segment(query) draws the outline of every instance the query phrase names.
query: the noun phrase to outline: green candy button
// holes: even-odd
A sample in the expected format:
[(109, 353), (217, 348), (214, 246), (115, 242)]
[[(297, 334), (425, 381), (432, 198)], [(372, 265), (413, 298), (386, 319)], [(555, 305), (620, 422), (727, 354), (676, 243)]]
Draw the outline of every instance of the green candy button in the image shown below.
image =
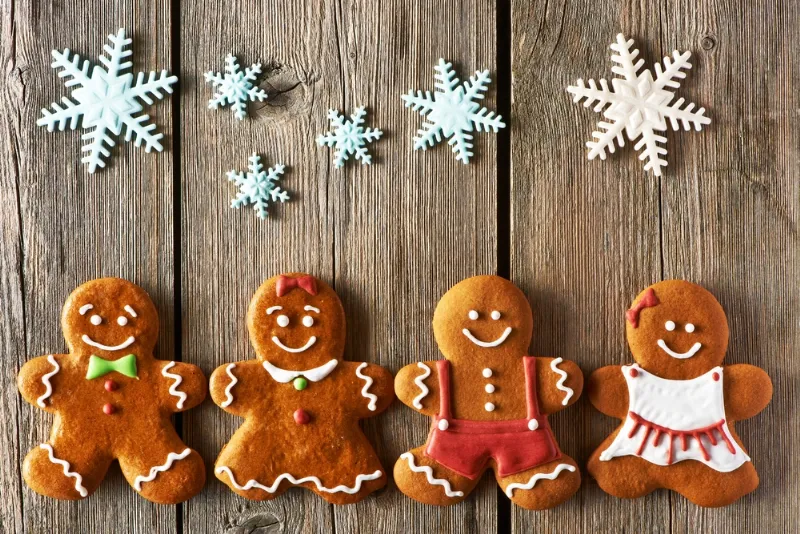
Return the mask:
[(308, 385), (308, 381), (303, 377), (296, 377), (298, 378), (294, 379), (293, 384), (296, 390), (300, 391), (304, 390), (307, 386)]

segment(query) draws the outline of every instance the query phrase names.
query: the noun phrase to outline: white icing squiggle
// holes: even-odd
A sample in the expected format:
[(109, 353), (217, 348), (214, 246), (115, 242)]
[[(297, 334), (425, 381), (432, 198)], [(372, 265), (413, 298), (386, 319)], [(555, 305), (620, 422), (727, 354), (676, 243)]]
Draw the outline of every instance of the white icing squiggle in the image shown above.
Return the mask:
[(369, 399), (368, 407), (370, 411), (376, 411), (377, 396), (373, 394), (368, 392), (373, 383), (373, 379), (370, 377), (360, 372), (368, 365), (365, 361), (364, 363), (360, 364), (356, 370), (356, 374), (359, 378), (364, 379), (366, 383), (361, 392), (362, 396)]
[(42, 376), (42, 383), (46, 386), (46, 390), (44, 394), (37, 399), (37, 405), (42, 408), (46, 408), (45, 407), (44, 401), (51, 396), (53, 390), (50, 382), (50, 378), (59, 372), (60, 366), (52, 355), (47, 355), (47, 361), (54, 367), (53, 371)]
[(553, 480), (558, 477), (562, 471), (567, 470), (574, 473), (576, 469), (573, 465), (561, 463), (555, 469), (555, 470), (548, 474), (538, 473), (532, 476), (526, 484), (516, 483), (509, 484), (506, 489), (506, 494), (510, 499), (513, 495), (513, 491), (516, 489), (528, 490), (533, 488), (539, 480), (545, 479), (546, 480)]
[(442, 479), (434, 478), (432, 468), (429, 466), (419, 466), (415, 465), (414, 458), (412, 454), (408, 452), (401, 454), (400, 458), (408, 460), (409, 467), (413, 472), (420, 473), (420, 472), (425, 474), (429, 484), (442, 486), (447, 497), (463, 497), (463, 491), (453, 491), (449, 481)]
[(359, 474), (356, 478), (356, 484), (352, 487), (341, 485), (331, 488), (324, 487), (319, 479), (314, 476), (310, 476), (298, 479), (288, 473), (284, 473), (277, 477), (272, 486), (267, 487), (252, 479), (242, 486), (237, 483), (229, 467), (225, 466), (220, 466), (216, 468), (216, 474), (226, 473), (234, 487), (240, 491), (244, 491), (256, 488), (272, 493), (276, 491), (282, 481), (287, 480), (294, 485), (299, 485), (307, 482), (311, 482), (315, 484), (318, 491), (329, 493), (343, 492), (351, 495), (360, 491), (362, 482), (374, 480), (382, 476), (382, 472), (378, 470), (370, 474)]
[(182, 409), (187, 398), (187, 394), (176, 389), (182, 382), (182, 376), (172, 373), (168, 373), (169, 369), (175, 366), (175, 362), (169, 362), (162, 370), (161, 374), (165, 377), (175, 380), (174, 384), (169, 389), (170, 394), (179, 398), (177, 405), (177, 409)]
[(78, 491), (81, 497), (86, 497), (89, 493), (82, 484), (82, 478), (80, 474), (69, 470), (70, 468), (70, 464), (63, 460), (59, 459), (54, 456), (54, 452), (52, 446), (46, 443), (40, 444), (40, 448), (48, 451), (49, 459), (51, 462), (62, 466), (64, 475), (76, 479), (75, 486), (76, 491)]
[(423, 407), (420, 401), (427, 396), (429, 392), (429, 390), (423, 381), (431, 374), (431, 369), (426, 365), (421, 362), (417, 362), (417, 366), (423, 370), (423, 374), (414, 379), (414, 383), (418, 386), (421, 392), (418, 396), (413, 399), (412, 404), (416, 409), (422, 409)]
[(94, 308), (92, 304), (85, 304), (79, 308), (79, 312), (81, 316), (85, 315), (86, 312)]
[(231, 379), (231, 381), (225, 390), (226, 400), (222, 402), (220, 406), (224, 408), (228, 407), (232, 403), (234, 399), (232, 395), (231, 391), (233, 387), (239, 380), (232, 374), (232, 369), (235, 367), (236, 363), (230, 363), (226, 368), (226, 373)]
[(124, 308), (124, 310), (130, 314), (133, 318), (137, 318), (138, 316), (134, 310), (132, 309), (130, 305), (125, 305)]
[(147, 477), (141, 475), (137, 476), (134, 483), (134, 486), (137, 491), (141, 491), (141, 486), (143, 482), (149, 482), (155, 479), (158, 473), (166, 471), (170, 469), (175, 461), (186, 458), (191, 452), (191, 448), (187, 448), (179, 454), (173, 452), (168, 454), (166, 463), (162, 465), (152, 467)]
[(570, 398), (573, 396), (574, 392), (571, 388), (564, 386), (564, 384), (568, 377), (567, 373), (559, 368), (558, 369), (558, 365), (563, 362), (563, 358), (559, 357), (551, 361), (550, 365), (551, 369), (561, 377), (557, 382), (556, 387), (560, 390), (566, 393), (565, 397), (562, 402), (562, 405), (566, 406), (568, 403)]

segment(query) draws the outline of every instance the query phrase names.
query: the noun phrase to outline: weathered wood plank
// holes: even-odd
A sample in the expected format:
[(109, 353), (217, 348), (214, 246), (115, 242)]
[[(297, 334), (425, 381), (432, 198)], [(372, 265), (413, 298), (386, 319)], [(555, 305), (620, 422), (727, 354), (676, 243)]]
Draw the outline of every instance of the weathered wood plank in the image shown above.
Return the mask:
[[(4, 514), (22, 503), (24, 532), (107, 532), (109, 528), (122, 531), (175, 532), (176, 523), (175, 507), (154, 505), (139, 497), (128, 485), (115, 466), (94, 496), (81, 502), (59, 502), (39, 496), (23, 484), (19, 491), (21, 463), (27, 451), (48, 438), (52, 419), (17, 397), (14, 378), (19, 366), (32, 357), (66, 349), (59, 325), (61, 306), (72, 289), (87, 279), (111, 275), (125, 277), (143, 286), (153, 298), (160, 313), (162, 327), (157, 350), (160, 358), (173, 358), (172, 158), (169, 150), (171, 129), (170, 102), (159, 102), (147, 111), (167, 138), (167, 152), (146, 154), (144, 150), (123, 142), (111, 151), (115, 156), (106, 169), (91, 176), (80, 162), (80, 132), (49, 133), (35, 125), (41, 108), (69, 93), (50, 66), (52, 49), (68, 48), (96, 63), (109, 34), (123, 26), (133, 38), (134, 70), (171, 69), (169, 34), (171, 19), (169, 3), (144, 2), (115, 6), (97, 0), (80, 3), (11, 2), (4, 14), (3, 51), (7, 71), (2, 103), (7, 149), (0, 165), (6, 207), (2, 213), (4, 233), (2, 285), (4, 366), (3, 397), (14, 409), (2, 423), (18, 428), (17, 445), (9, 448), (16, 472), (3, 471)], [(9, 531), (23, 532), (18, 518), (7, 524)]]

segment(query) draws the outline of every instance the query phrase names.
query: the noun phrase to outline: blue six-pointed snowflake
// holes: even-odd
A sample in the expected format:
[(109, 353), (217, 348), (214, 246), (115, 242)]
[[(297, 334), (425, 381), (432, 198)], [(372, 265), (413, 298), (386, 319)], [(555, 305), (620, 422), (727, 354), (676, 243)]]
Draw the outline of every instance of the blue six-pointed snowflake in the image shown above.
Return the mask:
[(406, 105), (427, 118), (415, 138), (414, 149), (424, 149), (442, 140), (442, 136), (450, 138), (448, 142), (456, 154), (456, 159), (466, 164), (472, 155), (472, 130), (496, 132), (506, 126), (502, 121), (502, 117), (480, 106), (477, 101), (482, 99), (490, 81), (488, 70), (478, 71), (470, 79), (462, 84), (452, 69), (452, 64), (440, 59), (436, 66), (435, 87), (439, 90), (432, 95), (429, 91), (417, 91), (415, 95), (413, 90), (402, 96)]
[(335, 147), (335, 165), (338, 169), (343, 166), (350, 155), (355, 155), (356, 160), (361, 160), (362, 164), (370, 164), (372, 157), (367, 153), (366, 143), (378, 140), (383, 133), (380, 129), (364, 128), (363, 126), (366, 113), (365, 108), (362, 106), (357, 108), (355, 112), (348, 120), (333, 109), (329, 110), (328, 115), (333, 131), (317, 137), (316, 141), (321, 146)]
[(89, 72), (90, 63), (67, 49), (52, 52), (54, 69), (62, 69), (58, 76), (66, 79), (65, 87), (80, 86), (71, 93), (71, 98), (62, 97), (62, 103), (52, 102), (52, 110), (42, 109), (43, 116), (37, 121), (37, 125), (44, 126), (51, 132), (57, 127), (62, 132), (68, 124), (71, 130), (76, 129), (80, 122), (83, 130), (95, 128), (83, 135), (81, 139), (91, 141), (82, 147), (82, 152), (89, 152), (81, 161), (88, 164), (90, 173), (94, 173), (97, 167), (105, 167), (104, 158), (111, 156), (107, 146), (114, 146), (115, 142), (111, 135), (120, 135), (122, 128), (126, 128), (125, 141), (132, 141), (138, 147), (144, 142), (146, 152), (163, 150), (160, 140), (164, 134), (154, 133), (156, 126), (148, 122), (149, 115), (133, 116), (144, 109), (139, 100), (153, 105), (153, 98), (163, 99), (162, 91), (172, 93), (171, 85), (177, 82), (177, 76), (168, 76), (164, 69), (158, 77), (155, 72), (150, 72), (146, 82), (144, 72), (138, 72), (134, 85), (132, 73), (121, 73), (132, 66), (132, 61), (122, 61), (132, 55), (131, 50), (124, 49), (133, 41), (125, 36), (125, 29), (119, 29), (117, 34), (107, 36), (113, 45), (104, 45), (105, 54), (98, 58), (106, 67), (94, 66), (90, 77)]
[(247, 101), (262, 101), (267, 98), (266, 91), (253, 85), (261, 71), (261, 63), (255, 63), (241, 72), (238, 62), (235, 56), (229, 54), (226, 58), (225, 74), (209, 71), (204, 74), (206, 81), (211, 82), (216, 91), (208, 105), (209, 109), (216, 109), (221, 105), (230, 104), (237, 119), (242, 120), (247, 112)]
[(277, 201), (284, 202), (289, 199), (288, 193), (280, 188), (276, 183), (284, 172), (285, 166), (281, 164), (277, 164), (265, 172), (259, 156), (254, 153), (249, 159), (249, 172), (243, 173), (232, 170), (227, 173), (228, 180), (233, 182), (240, 188), (236, 198), (231, 201), (231, 208), (238, 208), (251, 203), (259, 218), (266, 219), (268, 214), (268, 205)]

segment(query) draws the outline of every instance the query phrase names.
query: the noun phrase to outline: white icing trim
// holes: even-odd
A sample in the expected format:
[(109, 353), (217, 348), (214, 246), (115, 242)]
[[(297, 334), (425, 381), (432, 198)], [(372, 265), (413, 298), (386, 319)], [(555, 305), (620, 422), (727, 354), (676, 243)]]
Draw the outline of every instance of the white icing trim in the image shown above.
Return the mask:
[(179, 398), (180, 399), (177, 404), (177, 409), (183, 409), (183, 405), (187, 398), (187, 394), (184, 392), (178, 391), (177, 388), (181, 383), (183, 379), (180, 375), (166, 372), (175, 365), (175, 361), (168, 363), (162, 370), (161, 374), (165, 377), (175, 380), (174, 384), (169, 389), (170, 394)]
[(419, 466), (415, 465), (414, 458), (410, 452), (406, 452), (399, 457), (402, 459), (406, 459), (411, 470), (416, 473), (424, 473), (429, 484), (442, 486), (445, 492), (446, 496), (451, 498), (456, 497), (463, 497), (464, 493), (461, 491), (453, 491), (449, 481), (443, 479), (435, 478), (433, 475), (433, 469), (429, 466)]
[(555, 469), (555, 470), (548, 474), (538, 473), (532, 476), (526, 484), (516, 483), (509, 484), (506, 488), (506, 495), (510, 498), (512, 498), (514, 489), (519, 489), (528, 490), (533, 488), (539, 480), (545, 479), (546, 480), (555, 480), (562, 471), (567, 470), (574, 473), (577, 469), (571, 464), (560, 463)]
[(267, 315), (271, 315), (273, 312), (284, 309), (281, 307), (283, 306), (274, 306), (267, 308), (267, 310), (266, 311)]
[(226, 400), (219, 405), (223, 408), (227, 407), (232, 403), (234, 399), (231, 390), (238, 380), (231, 372), (233, 368), (235, 368), (236, 363), (230, 363), (226, 368), (226, 373), (231, 379), (231, 381), (225, 390)]
[(44, 401), (51, 396), (53, 390), (50, 382), (50, 378), (59, 372), (60, 367), (53, 355), (47, 355), (47, 361), (54, 367), (53, 371), (52, 371), (42, 376), (42, 383), (46, 386), (46, 390), (44, 394), (37, 399), (37, 405), (41, 408), (45, 408)]
[(94, 308), (92, 304), (85, 304), (79, 308), (79, 312), (81, 316), (85, 315), (86, 312)]
[(324, 487), (319, 479), (315, 476), (310, 476), (297, 479), (290, 474), (284, 473), (278, 476), (272, 485), (268, 487), (263, 485), (252, 479), (247, 482), (243, 486), (237, 483), (229, 467), (225, 466), (220, 466), (215, 469), (217, 474), (226, 473), (234, 487), (240, 491), (244, 491), (257, 488), (273, 494), (276, 491), (283, 480), (287, 480), (292, 484), (296, 486), (307, 482), (311, 482), (315, 484), (318, 491), (328, 493), (334, 493), (343, 492), (351, 495), (360, 491), (362, 482), (374, 480), (383, 475), (382, 471), (378, 470), (370, 474), (359, 474), (356, 478), (356, 484), (352, 487), (341, 485), (331, 488)]
[(481, 347), (488, 348), (495, 347), (499, 345), (505, 341), (512, 331), (512, 327), (507, 327), (501, 336), (495, 340), (490, 342), (486, 342), (478, 340), (467, 328), (463, 328), (462, 332), (470, 341), (477, 345)]
[(312, 346), (317, 340), (316, 336), (311, 336), (305, 345), (301, 347), (297, 348), (291, 348), (285, 345), (281, 342), (277, 336), (273, 336), (272, 339), (273, 343), (283, 350), (292, 353), (299, 353), (303, 352)]
[(116, 346), (110, 346), (104, 345), (95, 341), (91, 339), (88, 335), (84, 334), (82, 337), (83, 342), (87, 344), (103, 350), (110, 351), (122, 350), (126, 348), (135, 342), (135, 337), (131, 336), (124, 342)]
[(82, 476), (76, 472), (70, 470), (70, 464), (67, 462), (54, 456), (54, 452), (52, 446), (46, 443), (40, 444), (40, 448), (48, 451), (49, 459), (51, 462), (62, 466), (64, 475), (68, 477), (76, 479), (75, 486), (76, 491), (78, 491), (81, 497), (84, 498), (88, 495), (88, 491), (82, 484)]
[(431, 369), (426, 365), (421, 362), (417, 362), (417, 366), (425, 371), (420, 375), (414, 379), (414, 383), (418, 386), (421, 391), (421, 393), (413, 399), (412, 404), (415, 408), (421, 410), (423, 407), (420, 401), (427, 396), (429, 392), (429, 390), (423, 382), (431, 373)]
[(687, 359), (692, 357), (702, 348), (702, 344), (700, 342), (696, 342), (688, 351), (683, 353), (679, 353), (675, 352), (669, 348), (666, 344), (663, 339), (657, 339), (657, 345), (670, 356), (677, 359)]
[(128, 313), (134, 318), (136, 318), (138, 317), (137, 313), (133, 310), (131, 306), (127, 305), (125, 305), (123, 309)]
[(149, 482), (155, 479), (158, 473), (166, 471), (170, 469), (176, 460), (181, 460), (187, 457), (191, 452), (191, 448), (187, 448), (179, 454), (172, 452), (168, 454), (166, 462), (159, 466), (155, 466), (151, 468), (149, 473), (146, 477), (141, 475), (137, 476), (134, 482), (134, 486), (137, 491), (141, 491), (141, 486), (143, 482)]
[(568, 403), (570, 398), (573, 396), (574, 392), (571, 388), (564, 386), (564, 384), (568, 377), (568, 374), (556, 366), (563, 362), (563, 358), (559, 357), (551, 361), (550, 365), (551, 369), (561, 377), (557, 382), (556, 387), (560, 390), (566, 393), (565, 397), (562, 401), (562, 405), (566, 406)]
[(312, 369), (295, 371), (293, 370), (285, 370), (278, 367), (265, 360), (262, 365), (274, 380), (281, 383), (288, 383), (301, 375), (313, 382), (319, 381), (326, 377), (338, 365), (339, 361), (334, 358), (323, 365)]
[(367, 362), (362, 362), (356, 370), (356, 374), (359, 378), (364, 379), (366, 383), (361, 391), (362, 396), (369, 399), (368, 407), (370, 411), (376, 411), (377, 396), (373, 394), (368, 392), (373, 383), (373, 379), (370, 377), (361, 373), (361, 370), (368, 366)]
[(304, 308), (305, 311), (313, 311), (317, 313), (321, 313), (320, 309), (317, 308), (313, 306), (307, 305)]

